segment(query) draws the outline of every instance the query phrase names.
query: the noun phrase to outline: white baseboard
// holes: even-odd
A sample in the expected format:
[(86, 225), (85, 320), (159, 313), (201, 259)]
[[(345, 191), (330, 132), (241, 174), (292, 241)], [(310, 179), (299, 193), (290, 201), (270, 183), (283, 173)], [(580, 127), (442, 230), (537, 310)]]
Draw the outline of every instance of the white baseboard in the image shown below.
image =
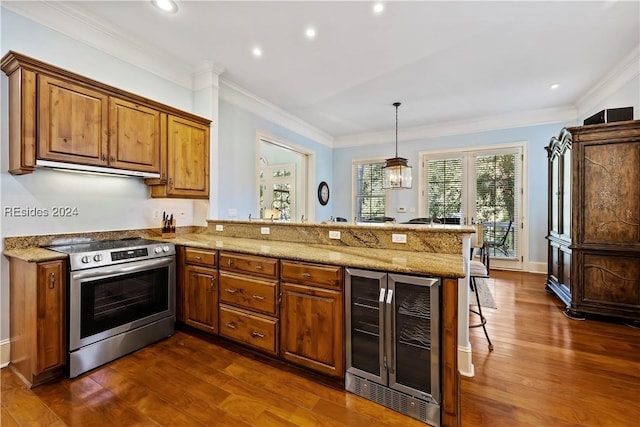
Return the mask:
[(0, 342), (0, 368), (3, 368), (9, 365), (10, 359), (10, 339), (6, 339), (1, 341)]
[(458, 368), (460, 375), (468, 377), (474, 377), (474, 367), (472, 361), (472, 351), (471, 347), (458, 346)]
[(548, 271), (548, 264), (545, 262), (528, 262), (525, 271), (532, 273), (537, 273), (546, 274)]

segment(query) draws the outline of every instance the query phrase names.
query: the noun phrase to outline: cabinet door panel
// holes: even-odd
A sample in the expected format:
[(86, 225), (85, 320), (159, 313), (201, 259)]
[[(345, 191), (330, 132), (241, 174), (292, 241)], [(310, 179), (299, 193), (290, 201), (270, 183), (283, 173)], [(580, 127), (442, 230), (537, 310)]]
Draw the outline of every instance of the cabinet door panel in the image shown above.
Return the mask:
[(185, 296), (185, 322), (189, 325), (208, 332), (218, 333), (218, 295), (217, 274), (215, 270), (187, 265), (185, 269), (185, 284), (184, 288)]
[(38, 348), (37, 359), (37, 372), (41, 372), (64, 364), (65, 358), (64, 352), (65, 346), (65, 320), (64, 316), (65, 308), (64, 304), (66, 281), (65, 273), (62, 261), (52, 261), (38, 264), (37, 315), (37, 344)]
[(584, 254), (583, 275), (583, 301), (623, 305), (640, 309), (640, 257), (634, 257), (612, 256), (596, 254)]
[(344, 376), (344, 351), (343, 292), (287, 283), (282, 283), (281, 287), (282, 295), (281, 318), (281, 354), (283, 358), (314, 370), (330, 375), (340, 377)]
[(167, 194), (171, 196), (200, 197), (208, 197), (209, 191), (209, 127), (173, 116), (168, 116), (168, 185)]
[(640, 169), (640, 145), (636, 142), (628, 143), (613, 143), (593, 145), (586, 145), (583, 150), (584, 164), (584, 207), (582, 211), (584, 216), (583, 231), (584, 238), (583, 242), (614, 243), (640, 243)]
[(41, 75), (38, 79), (38, 117), (39, 123), (38, 154), (39, 158), (54, 161), (62, 161), (92, 165), (103, 166), (107, 165), (108, 124), (108, 96), (84, 87), (53, 78)]
[(116, 98), (110, 98), (110, 131), (109, 162), (111, 167), (140, 171), (160, 173), (160, 113), (156, 110)]

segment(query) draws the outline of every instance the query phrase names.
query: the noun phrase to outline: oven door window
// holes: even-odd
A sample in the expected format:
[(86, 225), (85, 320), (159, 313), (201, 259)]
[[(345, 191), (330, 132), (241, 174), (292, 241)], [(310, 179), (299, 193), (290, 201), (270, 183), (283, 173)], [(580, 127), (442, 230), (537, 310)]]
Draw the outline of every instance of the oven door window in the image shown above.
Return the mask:
[(168, 310), (169, 304), (168, 267), (149, 270), (90, 281), (83, 282), (81, 286), (81, 306), (80, 330), (81, 338), (85, 338), (140, 319)]

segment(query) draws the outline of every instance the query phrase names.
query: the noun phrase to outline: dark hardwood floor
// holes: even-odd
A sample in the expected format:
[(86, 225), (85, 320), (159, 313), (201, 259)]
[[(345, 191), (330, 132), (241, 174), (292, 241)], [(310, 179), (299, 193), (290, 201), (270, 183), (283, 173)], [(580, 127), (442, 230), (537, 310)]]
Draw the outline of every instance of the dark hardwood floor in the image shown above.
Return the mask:
[[(320, 384), (287, 369), (281, 369), (206, 341), (180, 330), (172, 337), (76, 378), (27, 389), (7, 367), (1, 371), (1, 401), (0, 414), (2, 426), (239, 426), (425, 426), (418, 422), (336, 388)], [(491, 286), (499, 309), (484, 309), (495, 350), (490, 353), (481, 328), (470, 329), (476, 377), (462, 379), (462, 426), (636, 426), (640, 419), (640, 331), (620, 324), (594, 320), (574, 321), (564, 317), (559, 299), (544, 292), (543, 275), (492, 271)]]

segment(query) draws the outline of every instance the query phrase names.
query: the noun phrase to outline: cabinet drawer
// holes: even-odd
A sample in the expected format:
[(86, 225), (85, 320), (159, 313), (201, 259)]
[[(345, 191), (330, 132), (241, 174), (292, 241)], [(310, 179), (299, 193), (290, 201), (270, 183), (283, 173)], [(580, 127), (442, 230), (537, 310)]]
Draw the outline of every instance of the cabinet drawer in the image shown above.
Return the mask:
[(276, 355), (277, 351), (278, 321), (277, 319), (265, 317), (242, 310), (220, 304), (220, 335)]
[(282, 281), (286, 281), (342, 290), (343, 271), (341, 266), (337, 266), (314, 264), (291, 261), (281, 261), (281, 275)]
[(208, 266), (216, 266), (216, 252), (203, 249), (199, 249), (187, 247), (185, 250), (185, 257), (186, 263), (193, 264)]
[(273, 258), (221, 252), (220, 255), (220, 268), (225, 270), (246, 273), (268, 277), (277, 278), (278, 269), (277, 271), (278, 260)]
[(275, 316), (277, 315), (277, 281), (258, 279), (234, 274), (226, 272), (220, 272), (220, 301), (252, 310), (258, 311)]

